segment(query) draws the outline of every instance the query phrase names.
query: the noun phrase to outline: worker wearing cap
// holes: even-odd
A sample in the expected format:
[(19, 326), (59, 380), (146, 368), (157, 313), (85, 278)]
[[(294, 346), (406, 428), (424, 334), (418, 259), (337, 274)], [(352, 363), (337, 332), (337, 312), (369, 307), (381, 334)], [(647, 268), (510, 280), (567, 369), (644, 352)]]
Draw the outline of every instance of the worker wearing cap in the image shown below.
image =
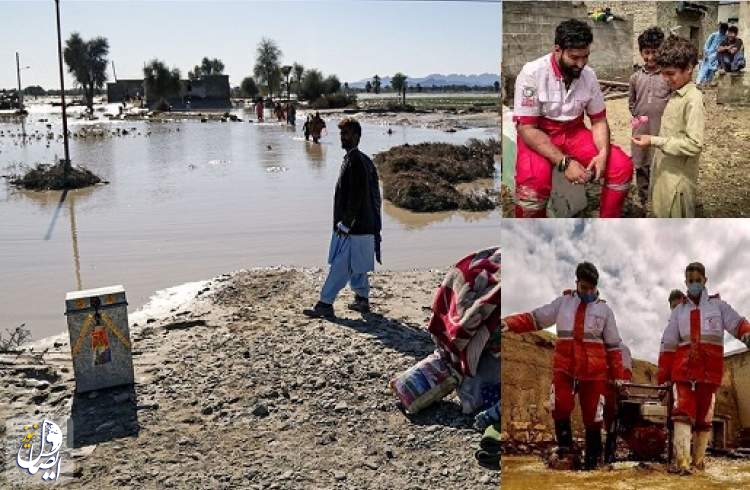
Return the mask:
[(539, 330), (555, 325), (558, 338), (556, 342), (553, 364), (553, 379), (550, 396), (551, 406), (559, 452), (563, 453), (572, 449), (573, 443), (570, 417), (574, 407), (576, 392), (580, 403), (586, 435), (585, 469), (594, 469), (598, 464), (602, 449), (601, 432), (607, 380), (614, 379), (619, 386), (625, 377), (621, 349), (621, 340), (612, 310), (600, 296), (597, 288), (599, 275), (595, 266), (588, 262), (581, 262), (576, 269), (576, 289), (566, 291), (551, 303), (535, 309), (531, 312), (507, 316), (501, 320), (502, 330), (521, 333)]
[(723, 338), (726, 331), (750, 347), (750, 323), (717, 295), (709, 295), (705, 287), (707, 281), (704, 265), (695, 261), (685, 268), (685, 280), (687, 287), (687, 294), (673, 310), (663, 335), (659, 358), (658, 383), (672, 383), (674, 403), (672, 411), (674, 464), (669, 471), (685, 474), (691, 474), (691, 426), (695, 430), (692, 463), (695, 469), (703, 470), (705, 453), (712, 427), (715, 393), (721, 383), (723, 372)]
[[(631, 183), (633, 172), (633, 161), (617, 146), (611, 144), (605, 104), (595, 72), (587, 64), (593, 37), (590, 27), (582, 21), (571, 19), (561, 23), (556, 27), (554, 51), (525, 65), (516, 79), (513, 118), (517, 125), (517, 139), (515, 209), (515, 217), (546, 217), (546, 207), (551, 194), (552, 172), (561, 172), (570, 183), (583, 184), (592, 181), (603, 182), (599, 217), (620, 217)], [(591, 120), (591, 129), (585, 128), (584, 113)]]

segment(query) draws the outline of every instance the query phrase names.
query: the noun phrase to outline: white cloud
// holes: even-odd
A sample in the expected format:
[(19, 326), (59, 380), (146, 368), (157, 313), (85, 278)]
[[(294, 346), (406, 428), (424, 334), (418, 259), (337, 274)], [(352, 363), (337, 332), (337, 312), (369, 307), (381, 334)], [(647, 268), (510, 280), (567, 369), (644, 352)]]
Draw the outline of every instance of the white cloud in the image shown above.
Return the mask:
[[(504, 315), (527, 311), (551, 301), (565, 289), (575, 288), (575, 265), (584, 260), (594, 263), (600, 272), (599, 288), (601, 295), (613, 309), (622, 338), (636, 357), (656, 363), (661, 335), (668, 318), (669, 310), (667, 298), (671, 290), (677, 288), (684, 290), (684, 268), (689, 262), (700, 261), (706, 266), (707, 288), (711, 294), (718, 293), (741, 314), (750, 316), (750, 288), (747, 284), (750, 267), (750, 224), (743, 220), (731, 219), (657, 220), (653, 219), (585, 220), (563, 219), (532, 220), (504, 219), (501, 224), (501, 241), (503, 252), (503, 279), (502, 310)], [(724, 352), (742, 348), (743, 344), (727, 335)]]

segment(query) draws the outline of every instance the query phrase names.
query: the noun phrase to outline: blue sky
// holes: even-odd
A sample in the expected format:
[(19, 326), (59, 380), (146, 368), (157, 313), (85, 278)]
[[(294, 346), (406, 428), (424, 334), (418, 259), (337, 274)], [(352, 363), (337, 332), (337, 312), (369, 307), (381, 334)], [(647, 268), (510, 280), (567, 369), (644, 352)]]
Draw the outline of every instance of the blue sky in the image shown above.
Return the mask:
[[(223, 59), (234, 86), (252, 72), (256, 47), (262, 36), (276, 40), (282, 50), (284, 63), (301, 62), (304, 66), (318, 68), (326, 74), (336, 73), (342, 81), (354, 81), (377, 74), (384, 76), (400, 71), (416, 77), (434, 73), (498, 73), (501, 46), (499, 1), (390, 1), (386, 0), (222, 1), (98, 1), (60, 0), (63, 42), (71, 32), (78, 31), (85, 38), (101, 35), (109, 38), (110, 59), (114, 59), (118, 78), (140, 78), (143, 63), (155, 57), (181, 69), (184, 75), (205, 56)], [(20, 51), (22, 65), (31, 65), (30, 69), (22, 70), (22, 85), (39, 84), (46, 88), (59, 88), (54, 5), (52, 0), (0, 1), (0, 87), (16, 87), (15, 52)]]

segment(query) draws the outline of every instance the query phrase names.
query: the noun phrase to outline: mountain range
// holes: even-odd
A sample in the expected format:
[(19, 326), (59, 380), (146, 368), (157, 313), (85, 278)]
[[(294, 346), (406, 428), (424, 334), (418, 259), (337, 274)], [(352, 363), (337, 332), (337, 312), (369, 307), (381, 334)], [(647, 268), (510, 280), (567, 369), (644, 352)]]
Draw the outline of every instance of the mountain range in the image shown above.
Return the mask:
[[(487, 73), (481, 74), (450, 74), (446, 75), (442, 74), (431, 74), (424, 77), (411, 77), (407, 78), (407, 82), (410, 87), (414, 87), (418, 84), (425, 88), (434, 86), (441, 87), (453, 85), (489, 87), (492, 87), (495, 82), (499, 80), (499, 75)], [(367, 81), (372, 81), (372, 77), (353, 82), (349, 82), (349, 86), (353, 88), (364, 88)], [(390, 86), (392, 76), (381, 76), (381, 81), (382, 87)]]

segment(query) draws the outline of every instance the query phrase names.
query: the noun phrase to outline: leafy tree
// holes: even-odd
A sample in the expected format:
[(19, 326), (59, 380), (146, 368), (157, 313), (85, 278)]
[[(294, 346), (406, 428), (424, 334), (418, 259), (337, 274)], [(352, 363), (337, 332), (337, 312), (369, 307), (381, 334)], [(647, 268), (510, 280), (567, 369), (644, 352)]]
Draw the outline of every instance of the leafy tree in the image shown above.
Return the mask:
[(493, 85), (494, 85), (494, 88), (495, 92), (499, 92), (500, 90), (500, 85), (499, 81), (495, 81)]
[(369, 93), (372, 91), (373, 87), (372, 88), (372, 83), (368, 80), (365, 85), (365, 90), (368, 94)]
[(77, 84), (82, 88), (88, 109), (93, 114), (93, 98), (96, 89), (102, 89), (107, 79), (106, 70), (108, 63), (109, 46), (106, 37), (97, 37), (86, 41), (75, 31), (66, 42), (63, 54), (64, 59), (69, 71), (75, 79)]
[(267, 87), (269, 97), (273, 94), (278, 88), (281, 79), (281, 75), (279, 63), (282, 53), (280, 49), (274, 41), (263, 37), (256, 50), (256, 63), (254, 67), (254, 74), (255, 78)]
[(180, 71), (176, 68), (170, 69), (161, 61), (157, 59), (153, 59), (143, 68), (145, 86), (148, 100), (153, 101), (178, 95), (181, 87), (180, 80)]
[(297, 90), (298, 94), (301, 88), (301, 81), (305, 70), (303, 65), (300, 64), (295, 62), (293, 65), (293, 71), (297, 84)]
[(201, 66), (199, 65), (195, 65), (193, 69), (194, 70), (189, 71), (188, 74), (188, 79), (193, 80), (199, 79), (203, 76), (203, 72)]
[(240, 90), (243, 96), (248, 98), (255, 99), (259, 92), (259, 89), (256, 84), (252, 77), (245, 77), (241, 83)]
[(403, 94), (402, 103), (405, 103), (406, 89), (407, 84), (406, 79), (407, 81), (407, 76), (400, 72), (398, 72), (392, 77), (391, 81), (391, 85), (394, 91), (399, 95)]
[(422, 87), (420, 83), (417, 83), (416, 87), (418, 92), (421, 93), (422, 91)]
[(376, 73), (373, 78), (373, 82), (372, 84), (374, 93), (377, 94), (381, 93), (380, 92), (381, 86), (381, 79)]
[(223, 62), (217, 58), (210, 59), (207, 57), (203, 57), (200, 67), (203, 75), (218, 75), (223, 73), (225, 66)]
[(341, 90), (341, 84), (338, 78), (334, 75), (329, 75), (324, 81), (323, 90), (325, 95), (329, 95), (337, 93)]
[(324, 94), (326, 88), (322, 73), (318, 70), (314, 69), (310, 69), (305, 72), (302, 81), (299, 95), (302, 100), (314, 101)]
[(350, 90), (350, 88), (348, 82), (345, 82), (344, 85), (344, 92), (348, 93)]

